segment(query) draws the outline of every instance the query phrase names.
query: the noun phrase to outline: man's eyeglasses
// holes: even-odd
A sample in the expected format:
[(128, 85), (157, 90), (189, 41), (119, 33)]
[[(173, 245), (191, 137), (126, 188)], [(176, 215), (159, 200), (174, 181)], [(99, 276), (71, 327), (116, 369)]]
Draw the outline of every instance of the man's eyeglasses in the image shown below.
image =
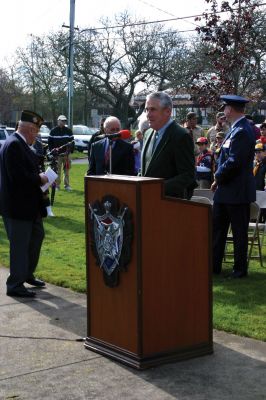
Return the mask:
[(109, 128), (109, 132), (116, 133), (120, 131), (120, 127), (114, 127), (110, 129)]

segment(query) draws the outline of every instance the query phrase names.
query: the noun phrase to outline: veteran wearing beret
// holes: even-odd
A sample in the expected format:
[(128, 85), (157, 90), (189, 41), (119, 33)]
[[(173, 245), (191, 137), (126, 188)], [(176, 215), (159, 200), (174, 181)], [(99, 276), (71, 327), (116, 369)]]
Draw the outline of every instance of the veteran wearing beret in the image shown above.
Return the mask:
[(34, 142), (37, 136), (43, 120), (39, 115), (31, 111), (26, 110), (22, 112), (17, 131), (6, 140), (0, 151), (0, 213), (3, 219), (10, 245), (10, 273), (7, 279), (7, 295), (11, 296), (26, 297), (35, 297), (35, 292), (26, 288), (23, 283), (27, 283), (33, 286), (44, 287), (45, 283), (33, 276), (38, 263), (42, 243), (44, 236), (42, 217), (46, 216), (46, 211), (40, 186), (47, 183), (48, 179), (45, 174), (39, 172), (39, 161), (30, 147)]
[(256, 200), (256, 192), (253, 171), (255, 140), (252, 128), (250, 124), (245, 117), (244, 110), (248, 100), (240, 96), (232, 95), (225, 95), (220, 97), (223, 102), (222, 108), (226, 117), (227, 121), (231, 123), (231, 128), (224, 140), (221, 146), (219, 159), (212, 189), (214, 192), (213, 221), (213, 269), (215, 274), (220, 274), (222, 269), (222, 264), (229, 225), (231, 224), (233, 237), (234, 249), (234, 264), (232, 274), (232, 278), (242, 278), (247, 276), (248, 229), (250, 213), (250, 203)]

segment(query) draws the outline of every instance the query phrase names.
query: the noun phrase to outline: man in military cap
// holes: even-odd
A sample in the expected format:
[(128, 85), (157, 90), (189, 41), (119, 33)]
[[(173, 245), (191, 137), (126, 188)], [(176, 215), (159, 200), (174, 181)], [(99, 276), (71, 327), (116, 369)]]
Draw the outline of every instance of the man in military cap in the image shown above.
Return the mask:
[(31, 297), (35, 296), (35, 292), (27, 289), (24, 285), (25, 282), (31, 285), (41, 287), (45, 286), (44, 282), (35, 278), (34, 273), (38, 263), (42, 243), (44, 236), (42, 217), (46, 216), (46, 209), (43, 203), (43, 196), (40, 186), (48, 182), (48, 179), (45, 173), (39, 173), (39, 163), (38, 159), (30, 147), (34, 142), (38, 134), (40, 126), (43, 121), (42, 117), (31, 111), (26, 110), (22, 112), (17, 131), (6, 140), (0, 151), (0, 212), (2, 216), (10, 244), (10, 274), (7, 280), (7, 295), (12, 296), (27, 297)]
[(220, 111), (216, 114), (216, 124), (209, 129), (207, 133), (207, 137), (210, 145), (210, 150), (214, 151), (216, 150), (215, 146), (216, 142), (216, 138), (218, 133), (223, 135), (223, 139), (225, 137), (225, 133), (229, 130), (229, 127), (226, 121), (226, 116), (225, 118), (224, 112)]
[(191, 137), (193, 141), (194, 145), (194, 153), (197, 157), (200, 151), (200, 150), (197, 144), (196, 143), (199, 137), (205, 137), (203, 128), (198, 125), (197, 124), (197, 115), (196, 113), (191, 111), (187, 114), (186, 119), (184, 126)]
[(251, 127), (244, 114), (245, 104), (249, 101), (241, 96), (231, 95), (225, 95), (220, 97), (223, 102), (222, 108), (226, 117), (227, 121), (231, 123), (231, 128), (224, 140), (220, 150), (220, 154), (212, 188), (214, 192), (213, 219), (213, 270), (215, 274), (221, 274), (222, 264), (229, 225), (231, 224), (234, 244), (234, 262), (233, 271), (231, 275), (234, 278), (241, 278), (247, 276), (248, 229), (250, 214), (250, 203), (256, 200), (256, 196), (255, 181), (253, 173), (254, 150), (255, 146), (255, 138)]
[[(66, 126), (67, 118), (63, 115), (59, 115), (57, 120), (58, 124), (56, 127), (51, 130), (48, 138), (48, 142), (49, 150), (53, 150), (54, 148), (58, 148), (69, 143), (73, 142), (74, 138), (73, 134), (71, 129)], [(63, 167), (64, 179), (64, 187), (66, 191), (71, 191), (69, 176), (69, 172), (71, 165), (71, 161), (70, 154), (74, 149), (74, 145), (73, 143), (68, 146), (65, 151), (59, 154), (58, 158), (57, 171), (58, 177), (56, 181), (57, 189), (60, 189), (61, 177), (61, 172)]]

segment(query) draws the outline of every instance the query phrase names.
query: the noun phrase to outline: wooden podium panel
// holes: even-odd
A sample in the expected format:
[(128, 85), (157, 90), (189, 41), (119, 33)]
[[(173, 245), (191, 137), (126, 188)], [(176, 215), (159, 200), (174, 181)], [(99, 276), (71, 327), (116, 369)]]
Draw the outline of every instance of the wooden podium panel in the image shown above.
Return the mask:
[[(103, 274), (96, 262), (96, 261), (89, 248), (89, 264), (88, 277), (89, 281), (88, 290), (88, 298), (90, 302), (88, 309), (93, 310), (89, 315), (90, 327), (90, 335), (100, 340), (110, 342), (114, 345), (125, 349), (134, 353), (138, 352), (137, 321), (137, 251), (136, 246), (132, 245), (132, 259), (127, 271), (119, 275), (120, 281), (119, 286), (112, 288), (107, 287), (103, 280)], [(95, 179), (90, 191), (90, 181), (88, 184), (88, 197), (87, 202), (92, 203), (98, 199), (101, 200), (105, 194), (111, 194), (119, 199), (124, 203), (132, 210), (136, 210), (136, 204), (135, 183), (120, 185), (114, 183), (111, 179), (107, 180)], [(133, 239), (137, 237), (137, 227), (134, 223)]]
[[(84, 347), (140, 369), (156, 365), (165, 362), (212, 353), (212, 307), (211, 284), (211, 206), (162, 196), (162, 179), (118, 176), (110, 175), (85, 177), (86, 238), (87, 262), (88, 335)], [(133, 231), (132, 256), (126, 272), (119, 272), (119, 286), (112, 288), (105, 286), (102, 271), (97, 264), (91, 249), (91, 239), (89, 233), (89, 205), (107, 195), (111, 195), (127, 205), (133, 214)]]
[(199, 344), (209, 342), (211, 333), (209, 321), (211, 310), (210, 294), (211, 290), (210, 283), (210, 251), (209, 244), (210, 240), (209, 217), (210, 208), (185, 201), (161, 200), (161, 188), (154, 183), (142, 198), (142, 254), (143, 320), (143, 355), (149, 355), (178, 347), (187, 348)]

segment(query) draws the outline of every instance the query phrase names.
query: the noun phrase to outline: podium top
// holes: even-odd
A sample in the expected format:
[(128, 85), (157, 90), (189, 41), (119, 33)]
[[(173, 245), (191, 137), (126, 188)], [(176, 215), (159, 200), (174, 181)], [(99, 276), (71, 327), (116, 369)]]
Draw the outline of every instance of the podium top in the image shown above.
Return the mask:
[(91, 178), (89, 179), (98, 180), (113, 180), (117, 181), (117, 180), (121, 181), (132, 182), (144, 182), (142, 181), (159, 182), (164, 180), (161, 178), (153, 178), (149, 177), (133, 176), (121, 175), (111, 174), (107, 174), (105, 175), (87, 175), (86, 174), (85, 179)]

